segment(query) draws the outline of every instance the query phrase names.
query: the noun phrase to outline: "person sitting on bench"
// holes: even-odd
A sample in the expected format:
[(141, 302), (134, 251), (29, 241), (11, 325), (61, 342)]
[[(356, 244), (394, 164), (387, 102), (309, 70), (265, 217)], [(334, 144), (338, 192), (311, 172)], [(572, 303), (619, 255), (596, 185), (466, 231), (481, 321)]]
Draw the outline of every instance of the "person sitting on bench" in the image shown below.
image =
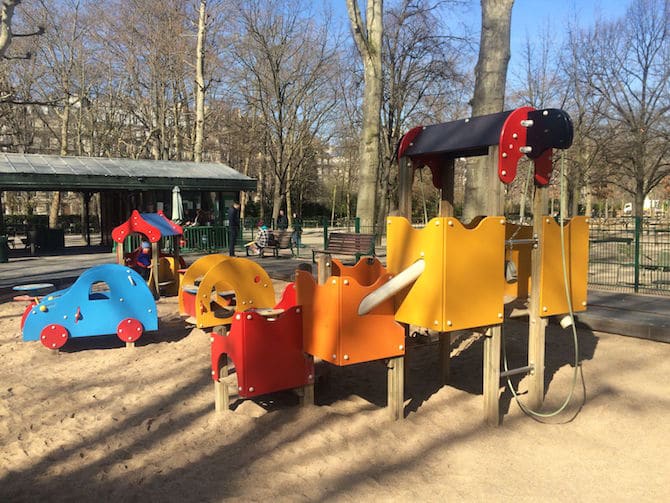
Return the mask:
[(253, 254), (263, 256), (263, 249), (268, 246), (269, 242), (269, 236), (268, 227), (264, 225), (264, 224), (261, 220), (258, 224), (258, 233), (255, 241), (247, 244), (250, 251)]

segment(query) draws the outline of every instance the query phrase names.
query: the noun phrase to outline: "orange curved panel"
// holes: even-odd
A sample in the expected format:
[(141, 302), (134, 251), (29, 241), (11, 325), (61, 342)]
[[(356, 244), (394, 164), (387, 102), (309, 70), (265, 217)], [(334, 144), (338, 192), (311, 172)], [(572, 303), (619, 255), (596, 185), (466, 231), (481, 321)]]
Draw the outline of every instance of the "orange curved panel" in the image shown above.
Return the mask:
[(332, 267), (331, 272), (332, 276), (348, 276), (354, 278), (360, 285), (370, 285), (376, 282), (378, 278), (387, 272), (381, 262), (375, 257), (363, 257), (354, 266), (347, 266), (337, 259), (332, 259)]
[(351, 276), (330, 277), (325, 285), (317, 285), (312, 275), (303, 271), (297, 271), (296, 276), (298, 303), (303, 309), (303, 345), (306, 352), (338, 366), (348, 365), (404, 355), (404, 328), (394, 320), (394, 308), (392, 299), (383, 302), (368, 314), (361, 316), (357, 314), (359, 304), (364, 297), (389, 280), (390, 274), (384, 274), (369, 286), (361, 285)]
[(439, 331), (450, 331), (498, 324), (502, 322), (504, 288), (504, 253), (505, 221), (503, 217), (484, 217), (472, 228), (468, 228), (452, 217), (433, 218), (422, 230), (413, 229), (404, 217), (388, 217), (387, 222), (387, 261), (389, 272), (393, 274), (399, 273), (420, 259), (426, 260), (425, 270), (413, 285), (396, 295), (396, 320), (425, 327)]
[[(543, 216), (543, 226), (541, 244), (540, 307), (539, 316), (550, 316), (569, 312), (565, 291), (561, 247), (561, 232), (560, 225), (551, 217)], [(588, 252), (589, 227), (588, 218), (583, 216), (577, 216), (564, 226), (564, 239), (566, 255), (566, 267), (569, 284), (569, 290), (574, 312), (586, 310), (587, 298)]]

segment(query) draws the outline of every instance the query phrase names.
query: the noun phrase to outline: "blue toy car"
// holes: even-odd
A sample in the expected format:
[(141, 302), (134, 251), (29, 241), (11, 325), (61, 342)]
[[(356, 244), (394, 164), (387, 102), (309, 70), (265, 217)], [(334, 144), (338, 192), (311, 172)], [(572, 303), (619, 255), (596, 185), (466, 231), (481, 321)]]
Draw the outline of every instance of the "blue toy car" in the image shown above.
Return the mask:
[(48, 349), (60, 349), (70, 337), (84, 337), (115, 334), (127, 344), (136, 342), (145, 331), (155, 331), (159, 327), (155, 301), (146, 283), (138, 273), (128, 267), (114, 264), (105, 264), (88, 269), (69, 288), (47, 295), (27, 308), (22, 323), (23, 341), (39, 340)]

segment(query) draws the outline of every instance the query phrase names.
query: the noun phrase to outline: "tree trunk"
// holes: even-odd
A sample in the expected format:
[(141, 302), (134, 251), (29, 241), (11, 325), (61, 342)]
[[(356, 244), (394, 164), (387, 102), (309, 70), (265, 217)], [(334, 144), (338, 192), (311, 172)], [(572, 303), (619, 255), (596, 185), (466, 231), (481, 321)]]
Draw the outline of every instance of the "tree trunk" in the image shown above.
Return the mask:
[(347, 8), (355, 42), (363, 62), (364, 72), (363, 121), (360, 144), (360, 166), (358, 180), (359, 184), (356, 214), (360, 219), (362, 226), (370, 228), (374, 225), (377, 189), (377, 181), (380, 158), (380, 141), (381, 119), (380, 115), (383, 83), (382, 78), (382, 42), (383, 26), (382, 22), (383, 0), (367, 0), (367, 6), (364, 26), (356, 0), (347, 0)]
[(198, 30), (197, 34), (195, 91), (196, 107), (194, 154), (194, 162), (202, 162), (202, 156), (204, 133), (204, 108), (205, 94), (204, 71), (205, 50), (204, 46), (206, 31), (206, 12), (207, 0), (200, 0)]
[[(479, 57), (475, 69), (475, 87), (472, 102), (472, 116), (478, 116), (503, 111), (507, 70), (510, 57), (510, 29), (513, 0), (481, 0), (482, 18)], [(466, 180), (464, 204), (464, 219), (468, 221), (481, 214), (488, 214), (490, 208), (500, 205), (502, 191), (501, 184), (497, 178), (497, 163), (490, 157), (477, 157), (470, 163)]]

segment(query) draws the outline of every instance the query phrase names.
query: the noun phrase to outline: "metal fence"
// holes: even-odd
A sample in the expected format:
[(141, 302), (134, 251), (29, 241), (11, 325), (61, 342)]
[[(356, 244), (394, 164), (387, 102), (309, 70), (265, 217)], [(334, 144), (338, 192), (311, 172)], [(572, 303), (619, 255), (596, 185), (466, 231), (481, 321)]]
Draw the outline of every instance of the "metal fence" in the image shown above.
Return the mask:
[(634, 217), (623, 217), (607, 219), (592, 219), (590, 226), (590, 246), (589, 287), (626, 292), (635, 292), (655, 294), (670, 295), (670, 223), (650, 218)]

